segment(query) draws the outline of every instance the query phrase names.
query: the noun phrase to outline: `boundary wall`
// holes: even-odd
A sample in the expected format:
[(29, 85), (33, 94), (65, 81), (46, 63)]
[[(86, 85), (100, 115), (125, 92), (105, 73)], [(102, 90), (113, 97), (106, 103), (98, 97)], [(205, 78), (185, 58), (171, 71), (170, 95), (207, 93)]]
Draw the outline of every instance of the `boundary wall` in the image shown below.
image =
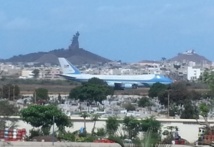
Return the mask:
[[(198, 138), (199, 128), (203, 126), (204, 125), (200, 125), (199, 122), (203, 124), (204, 120), (199, 120), (197, 121), (193, 119), (158, 119), (157, 117), (157, 120), (161, 122), (162, 127), (162, 131), (166, 129), (167, 126), (177, 126), (179, 130), (178, 132), (181, 137), (185, 139), (191, 143), (194, 143)], [(71, 117), (71, 119), (73, 123), (73, 127), (69, 128), (66, 128), (66, 130), (72, 132), (78, 130), (83, 127), (84, 127), (84, 119), (80, 117)], [(17, 124), (18, 128), (25, 128), (27, 132), (27, 136), (29, 132), (29, 130), (33, 128), (31, 125), (24, 122), (20, 119), (20, 117), (15, 116), (13, 117), (9, 117), (12, 119), (17, 119)], [(100, 128), (104, 127), (105, 128), (107, 118), (100, 118), (96, 123), (96, 128)], [(92, 118), (86, 118), (86, 127), (88, 132), (92, 132), (91, 131), (93, 127), (94, 123), (91, 119)], [(121, 127), (118, 129), (118, 133), (123, 133), (125, 132), (121, 129), (123, 128)], [(209, 120), (209, 122), (211, 126), (214, 125), (214, 120)], [(9, 120), (8, 123), (9, 125)], [(52, 127), (51, 130), (52, 132)]]

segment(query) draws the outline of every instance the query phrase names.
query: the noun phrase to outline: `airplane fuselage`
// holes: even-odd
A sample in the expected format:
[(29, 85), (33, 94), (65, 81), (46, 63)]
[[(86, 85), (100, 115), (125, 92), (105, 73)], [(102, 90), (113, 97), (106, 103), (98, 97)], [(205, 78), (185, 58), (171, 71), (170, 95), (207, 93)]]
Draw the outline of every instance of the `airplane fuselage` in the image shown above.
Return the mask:
[(146, 84), (149, 85), (151, 85), (157, 82), (159, 82), (163, 84), (170, 84), (172, 81), (170, 79), (160, 75), (151, 74), (139, 75), (100, 75), (82, 74), (64, 74), (61, 76), (63, 76), (68, 79), (80, 82), (87, 82), (89, 79), (94, 78), (98, 78), (105, 81), (109, 86), (113, 86), (116, 84), (114, 83), (123, 84), (130, 84), (140, 86), (142, 86)]
[(67, 79), (80, 82), (86, 82), (90, 79), (93, 78), (97, 78), (105, 81), (109, 86), (114, 87), (129, 88), (136, 88), (142, 86), (149, 86), (153, 84), (158, 82), (164, 84), (168, 84), (172, 83), (172, 80), (162, 75), (151, 74), (135, 75), (100, 75), (84, 74), (82, 73), (73, 65), (66, 59), (64, 58), (59, 58), (59, 62), (62, 70), (62, 73), (64, 73), (60, 75)]

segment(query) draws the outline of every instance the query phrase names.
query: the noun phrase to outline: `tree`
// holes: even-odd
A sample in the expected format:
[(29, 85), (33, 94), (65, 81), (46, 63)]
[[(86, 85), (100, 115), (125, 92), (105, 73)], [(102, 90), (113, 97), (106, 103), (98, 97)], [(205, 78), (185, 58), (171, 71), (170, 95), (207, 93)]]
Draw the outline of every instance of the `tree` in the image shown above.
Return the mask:
[(144, 132), (148, 132), (146, 131), (151, 130), (152, 132), (156, 132), (156, 133), (160, 130), (161, 126), (161, 123), (158, 121), (153, 117), (149, 118), (143, 119), (140, 121), (140, 130)]
[(84, 99), (85, 96), (82, 96), (81, 90), (82, 92), (81, 86), (78, 86), (72, 89), (71, 90), (69, 94), (69, 98), (72, 99), (78, 100), (79, 98), (80, 101)]
[(4, 98), (8, 98), (8, 100), (12, 100), (17, 99), (20, 93), (20, 89), (18, 85), (8, 84), (5, 85), (4, 84), (1, 90), (1, 96)]
[(185, 101), (185, 100), (189, 100), (193, 97), (192, 96), (190, 91), (188, 91), (187, 87), (184, 83), (180, 82), (177, 82), (172, 84), (168, 87), (169, 88), (163, 91), (160, 91), (158, 95), (158, 100), (159, 98), (160, 103), (166, 106), (168, 105), (168, 99), (169, 97), (169, 102), (170, 104), (183, 105)]
[(142, 97), (138, 102), (138, 106), (141, 107), (145, 107), (152, 106), (152, 104), (149, 98), (145, 97)]
[[(206, 129), (210, 129), (210, 125), (208, 121), (208, 115), (211, 110), (212, 112), (213, 106), (213, 100), (211, 99), (209, 99), (207, 103), (204, 103), (204, 102), (200, 104), (199, 105), (199, 115), (203, 117), (205, 121)], [(201, 77), (201, 81), (208, 85), (210, 92), (209, 96), (212, 97), (214, 96), (214, 72), (212, 71), (205, 70), (205, 71)]]
[(82, 114), (79, 116), (84, 118), (84, 130), (86, 133), (86, 118), (90, 116), (87, 112), (82, 112), (84, 113), (80, 113)]
[(107, 98), (105, 97), (108, 95), (112, 95), (113, 93), (112, 88), (111, 88), (102, 80), (96, 78), (92, 78), (92, 79), (82, 85), (75, 88), (70, 91), (69, 98), (73, 99), (71, 98), (77, 99), (81, 101), (86, 101), (90, 103), (90, 105), (93, 101), (102, 103), (103, 100)]
[(97, 132), (96, 135), (100, 137), (104, 137), (106, 134), (106, 132), (104, 128), (97, 128)]
[(167, 90), (167, 86), (163, 84), (159, 83), (154, 83), (156, 84), (153, 84), (150, 88), (148, 92), (149, 97), (153, 97), (151, 98), (156, 97), (161, 93), (159, 92), (162, 92)]
[(36, 100), (37, 101), (41, 100), (46, 101), (49, 99), (48, 92), (48, 90), (44, 88), (39, 88), (35, 90), (34, 97)]
[(92, 134), (94, 134), (95, 126), (96, 126), (96, 122), (100, 116), (99, 114), (93, 114), (92, 117), (91, 117), (94, 122), (94, 124), (92, 130)]
[(144, 140), (143, 141), (144, 145), (152, 146), (154, 144), (158, 143), (161, 139), (160, 133), (159, 132), (161, 131), (159, 131), (161, 127), (161, 123), (158, 121), (154, 119), (156, 118), (152, 117), (150, 118), (142, 119), (140, 122), (140, 130), (144, 132), (145, 136)]
[(193, 104), (191, 101), (187, 100), (184, 104), (184, 109), (181, 114), (181, 118), (184, 119), (198, 119), (199, 117), (199, 115), (198, 108), (194, 105)]
[(122, 106), (128, 111), (132, 111), (136, 110), (135, 106), (129, 102), (126, 103)]
[(138, 134), (140, 130), (140, 124), (138, 120), (132, 116), (128, 117), (126, 116), (123, 120), (124, 130), (126, 130), (128, 135), (129, 140), (130, 139), (135, 138)]
[(181, 114), (181, 108), (174, 103), (172, 104), (170, 104), (169, 109), (169, 116), (175, 117), (176, 114), (179, 115)]
[(211, 108), (211, 106), (210, 105), (205, 103), (201, 103), (199, 106), (199, 114), (204, 118), (206, 127), (208, 129), (210, 129), (210, 125), (208, 121), (208, 113), (210, 112)]
[[(2, 116), (2, 118), (0, 120), (0, 129), (6, 128), (5, 127), (6, 121), (8, 120), (8, 116), (13, 116), (18, 114), (18, 109), (14, 104), (10, 104), (9, 101), (5, 100), (1, 100), (0, 103), (0, 116)], [(12, 126), (13, 124), (13, 123), (16, 121), (12, 120)]]
[(115, 117), (108, 117), (108, 119), (106, 121), (106, 130), (109, 135), (109, 136), (113, 136), (117, 131), (119, 126), (119, 122), (117, 118)]
[(89, 79), (87, 83), (90, 84), (103, 85), (108, 86), (106, 82), (98, 78), (93, 78)]
[(201, 79), (203, 80), (201, 81), (208, 85), (208, 86), (210, 90), (210, 92), (213, 97), (214, 93), (214, 72), (213, 71), (209, 72), (210, 71), (206, 70), (205, 71), (203, 74)]
[(184, 104), (185, 100), (189, 99), (190, 98), (189, 95), (189, 91), (187, 89), (187, 85), (186, 87), (185, 83), (181, 82), (177, 82), (172, 84), (171, 83), (171, 87), (168, 92), (169, 92), (170, 96), (170, 101), (174, 102), (172, 103), (180, 104)]
[(5, 100), (1, 100), (0, 103), (0, 116), (8, 116), (17, 115), (18, 111), (18, 109), (14, 104), (10, 104), (9, 101)]
[(38, 78), (39, 77), (39, 73), (40, 73), (39, 69), (35, 69), (31, 72), (35, 75), (33, 75), (34, 78)]
[(67, 116), (59, 109), (56, 106), (52, 105), (46, 105), (48, 106), (42, 105), (32, 105), (27, 108), (21, 110), (20, 113), (22, 120), (28, 123), (34, 127), (41, 127), (44, 135), (48, 135), (50, 130), (50, 127), (55, 123), (59, 130), (63, 132), (64, 130), (65, 132), (65, 127), (71, 127), (72, 125), (72, 123), (68, 116)]

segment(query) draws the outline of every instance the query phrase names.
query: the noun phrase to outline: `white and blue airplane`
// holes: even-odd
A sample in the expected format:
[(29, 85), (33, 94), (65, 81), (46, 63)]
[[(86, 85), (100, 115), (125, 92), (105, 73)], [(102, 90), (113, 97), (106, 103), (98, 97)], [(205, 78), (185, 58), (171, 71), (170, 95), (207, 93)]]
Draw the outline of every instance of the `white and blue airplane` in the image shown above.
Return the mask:
[(128, 88), (134, 88), (146, 86), (150, 86), (153, 84), (158, 82), (164, 84), (171, 84), (172, 82), (172, 80), (162, 75), (152, 74), (134, 75), (98, 75), (86, 74), (82, 73), (73, 65), (66, 59), (64, 58), (58, 58), (62, 70), (62, 74), (59, 75), (69, 80), (71, 80), (81, 82), (86, 82), (90, 79), (93, 78), (97, 78), (105, 81), (109, 86), (123, 89)]

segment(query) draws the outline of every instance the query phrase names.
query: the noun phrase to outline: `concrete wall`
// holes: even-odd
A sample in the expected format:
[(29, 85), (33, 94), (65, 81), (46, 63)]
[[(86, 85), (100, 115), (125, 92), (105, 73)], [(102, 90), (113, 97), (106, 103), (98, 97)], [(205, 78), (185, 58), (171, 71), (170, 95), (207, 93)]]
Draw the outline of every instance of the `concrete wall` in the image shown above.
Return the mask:
[[(156, 119), (161, 122), (162, 128), (164, 131), (167, 126), (177, 126), (179, 130), (179, 135), (191, 143), (195, 142), (198, 138), (198, 133), (199, 127), (203, 127), (202, 126), (198, 124), (196, 120), (192, 119)], [(73, 127), (71, 128), (67, 128), (65, 129), (71, 132), (78, 130), (85, 125), (84, 124), (83, 118), (79, 117), (72, 117)], [(31, 128), (32, 130), (32, 126), (20, 120), (17, 122), (18, 128), (26, 128), (26, 129), (28, 133)], [(94, 124), (90, 119), (91, 118), (87, 118), (86, 121), (87, 132), (91, 132), (92, 129)], [(101, 118), (96, 124), (96, 128), (100, 128), (105, 127), (105, 124), (106, 118)], [(122, 127), (118, 130), (118, 133), (122, 133), (123, 132)], [(214, 120), (209, 120), (210, 124), (212, 125), (214, 124)], [(199, 120), (199, 122), (203, 122), (203, 120)]]

